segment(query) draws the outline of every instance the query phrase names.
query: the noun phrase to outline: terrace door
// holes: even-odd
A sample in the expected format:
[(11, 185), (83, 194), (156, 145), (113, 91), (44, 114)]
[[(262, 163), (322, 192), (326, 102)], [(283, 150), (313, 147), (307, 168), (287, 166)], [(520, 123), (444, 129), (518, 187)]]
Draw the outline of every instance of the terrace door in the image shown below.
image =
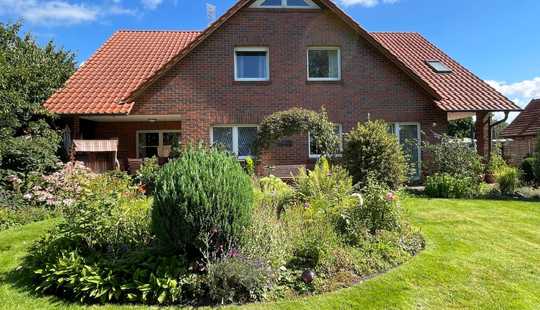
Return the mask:
[(390, 125), (390, 131), (396, 135), (403, 149), (405, 155), (409, 163), (410, 170), (409, 175), (413, 180), (417, 180), (420, 178), (421, 170), (421, 150), (420, 127), (418, 123), (395, 123)]

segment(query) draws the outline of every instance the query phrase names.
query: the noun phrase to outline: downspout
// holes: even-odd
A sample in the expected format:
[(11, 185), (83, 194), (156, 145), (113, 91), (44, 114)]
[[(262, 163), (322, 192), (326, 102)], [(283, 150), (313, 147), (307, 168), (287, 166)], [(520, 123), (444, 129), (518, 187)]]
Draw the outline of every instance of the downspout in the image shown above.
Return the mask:
[(489, 126), (488, 135), (488, 163), (491, 159), (492, 147), (492, 130), (498, 125), (504, 122), (508, 119), (509, 115), (509, 111), (504, 111), (505, 115), (503, 119), (496, 122), (492, 124), (490, 124), (491, 122), (491, 117), (489, 117), (487, 123), (488, 121)]

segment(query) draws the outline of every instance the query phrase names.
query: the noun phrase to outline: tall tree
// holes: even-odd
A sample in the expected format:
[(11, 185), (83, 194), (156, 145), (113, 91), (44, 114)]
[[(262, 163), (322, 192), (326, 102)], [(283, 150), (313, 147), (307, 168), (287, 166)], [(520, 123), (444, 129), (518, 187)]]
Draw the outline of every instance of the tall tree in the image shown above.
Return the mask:
[(7, 24), (0, 23), (0, 174), (13, 173), (25, 173), (29, 171), (42, 171), (50, 168), (57, 160), (56, 155), (60, 139), (59, 135), (51, 126), (54, 116), (45, 110), (42, 104), (57, 88), (61, 87), (75, 70), (74, 53), (56, 48), (52, 41), (43, 46), (39, 46), (30, 34), (20, 35), (21, 29), (21, 23)]

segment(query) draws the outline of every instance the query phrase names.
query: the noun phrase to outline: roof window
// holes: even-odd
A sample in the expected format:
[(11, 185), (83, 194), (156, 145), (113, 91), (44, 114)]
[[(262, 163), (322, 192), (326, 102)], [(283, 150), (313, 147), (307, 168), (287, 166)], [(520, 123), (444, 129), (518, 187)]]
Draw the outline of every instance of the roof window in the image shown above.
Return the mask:
[(298, 8), (311, 9), (315, 9), (319, 8), (315, 3), (310, 0), (258, 0), (253, 3), (251, 7), (260, 8)]
[(436, 72), (439, 73), (451, 73), (452, 71), (449, 67), (442, 62), (438, 60), (427, 60), (426, 63), (428, 65)]

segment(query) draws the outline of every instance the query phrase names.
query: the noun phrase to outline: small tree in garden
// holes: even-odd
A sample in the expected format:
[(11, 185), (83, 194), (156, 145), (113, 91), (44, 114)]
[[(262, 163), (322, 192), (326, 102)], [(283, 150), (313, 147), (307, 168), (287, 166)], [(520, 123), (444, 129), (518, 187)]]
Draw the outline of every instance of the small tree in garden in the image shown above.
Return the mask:
[(15, 173), (25, 174), (30, 171), (43, 171), (52, 167), (57, 162), (56, 153), (61, 137), (49, 126), (52, 116), (42, 107), (42, 103), (58, 88), (62, 85), (75, 70), (74, 55), (70, 52), (58, 50), (51, 41), (46, 46), (39, 46), (28, 33), (23, 37), (18, 36), (21, 29), (21, 24), (0, 24), (0, 96), (1, 100), (0, 109), (0, 174)]
[(424, 149), (430, 154), (430, 159), (428, 165), (429, 175), (440, 174), (447, 174), (454, 177), (461, 178), (468, 177), (477, 183), (481, 180), (481, 175), (484, 169), (484, 165), (482, 164), (481, 157), (477, 154), (476, 150), (461, 142), (444, 135), (441, 138), (439, 143), (433, 144), (424, 144)]
[(227, 153), (212, 149), (201, 147), (188, 146), (181, 154), (179, 158), (168, 163), (161, 170), (157, 178), (154, 193), (154, 203), (152, 211), (152, 229), (162, 247), (167, 251), (179, 254), (185, 253), (192, 258), (199, 258), (209, 252), (219, 251), (224, 253), (233, 245), (237, 243), (243, 230), (250, 223), (253, 200), (253, 193), (250, 179), (236, 159)]
[(256, 153), (260, 153), (263, 150), (269, 147), (280, 139), (286, 137), (296, 134), (301, 133), (309, 132), (314, 139), (317, 148), (321, 151), (323, 155), (331, 156), (339, 153), (340, 138), (335, 133), (333, 123), (329, 121), (325, 110), (323, 108), (320, 113), (310, 110), (299, 108), (293, 108), (286, 111), (277, 112), (265, 118), (260, 124), (257, 139), (255, 145)]
[(384, 184), (394, 189), (398, 187), (406, 180), (407, 164), (400, 145), (396, 137), (388, 132), (388, 125), (383, 121), (369, 121), (365, 123), (360, 123), (350, 132), (346, 134), (343, 153), (343, 163), (353, 178), (354, 182), (362, 186), (366, 184), (367, 178), (370, 174), (376, 181)]

